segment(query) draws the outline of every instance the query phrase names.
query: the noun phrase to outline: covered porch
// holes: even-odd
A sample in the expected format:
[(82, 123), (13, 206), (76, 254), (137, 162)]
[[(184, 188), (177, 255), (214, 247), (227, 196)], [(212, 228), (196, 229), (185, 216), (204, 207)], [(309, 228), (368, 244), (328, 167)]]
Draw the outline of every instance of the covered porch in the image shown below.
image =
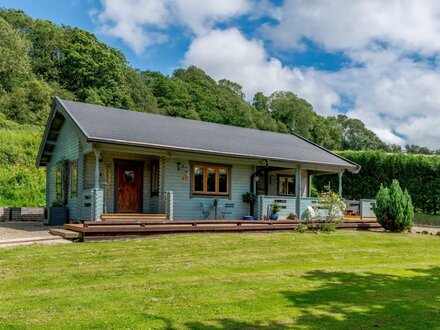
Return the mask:
[(80, 214), (76, 217), (82, 221), (135, 220), (173, 220), (173, 192), (163, 190), (164, 163), (163, 154), (139, 148), (130, 148), (107, 144), (88, 144), (84, 150), (79, 150), (82, 154), (78, 165), (79, 179), (78, 185), (82, 188), (79, 193), (79, 206)]
[[(265, 166), (258, 166), (256, 172), (251, 176), (250, 185), (250, 191), (256, 193), (257, 199), (252, 208), (253, 214), (256, 219), (261, 220), (267, 219), (270, 213), (269, 209), (271, 204), (276, 203), (281, 207), (278, 213), (280, 219), (292, 218), (303, 219), (305, 211), (312, 207), (317, 213), (317, 215), (325, 217), (324, 211), (320, 209), (319, 201), (317, 197), (312, 197), (313, 185), (312, 187), (313, 176), (333, 174), (338, 176), (338, 187), (330, 187), (343, 199), (343, 187), (342, 180), (345, 169), (319, 165), (305, 164), (300, 164), (290, 167), (280, 164), (273, 165), (266, 162)], [(372, 208), (373, 200), (364, 199), (359, 201), (347, 200), (343, 201), (348, 205), (344, 217), (354, 219), (371, 218), (375, 218)]]

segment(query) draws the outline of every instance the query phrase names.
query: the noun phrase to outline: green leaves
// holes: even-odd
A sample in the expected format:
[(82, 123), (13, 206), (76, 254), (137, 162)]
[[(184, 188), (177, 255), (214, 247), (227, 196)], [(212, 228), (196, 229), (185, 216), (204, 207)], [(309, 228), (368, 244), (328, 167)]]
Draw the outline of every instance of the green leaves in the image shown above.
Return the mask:
[(407, 190), (403, 192), (401, 188), (398, 180), (393, 180), (390, 188), (386, 188), (382, 184), (376, 196), (376, 204), (373, 208), (374, 211), (379, 223), (387, 230), (400, 232), (411, 228), (414, 216), (414, 212), (411, 198)]
[(22, 31), (14, 30), (10, 24), (0, 17), (0, 97), (3, 91), (8, 92), (16, 86), (19, 86), (31, 73), (31, 68), (28, 54), (30, 46), (30, 42), (25, 37)]
[[(338, 154), (362, 166), (361, 170), (358, 174), (346, 173), (343, 177), (343, 185), (344, 197), (351, 199), (374, 198), (381, 185), (390, 186), (393, 179), (399, 180), (401, 186), (411, 194), (414, 206), (417, 210), (429, 213), (434, 213), (440, 211), (440, 156), (433, 156), (406, 154), (391, 154), (380, 151), (343, 151)], [(314, 183), (318, 191), (323, 191), (325, 186), (330, 182), (332, 187), (336, 187), (338, 183), (338, 179), (336, 175), (329, 176), (328, 175), (314, 177)]]

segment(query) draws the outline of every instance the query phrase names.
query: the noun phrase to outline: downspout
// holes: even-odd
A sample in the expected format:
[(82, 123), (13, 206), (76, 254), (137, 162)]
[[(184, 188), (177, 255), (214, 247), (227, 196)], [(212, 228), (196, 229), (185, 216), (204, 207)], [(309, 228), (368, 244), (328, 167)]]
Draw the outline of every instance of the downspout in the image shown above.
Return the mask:
[[(256, 175), (260, 175), (262, 170), (260, 169), (259, 169), (251, 175), (250, 180), (250, 192), (253, 193), (254, 193), (255, 182), (255, 177)], [(250, 215), (253, 216), (254, 216), (254, 202), (251, 202), (250, 205)]]
[(264, 184), (265, 194), (267, 197), (269, 190), (269, 168), (268, 161), (266, 158), (265, 162), (264, 177)]

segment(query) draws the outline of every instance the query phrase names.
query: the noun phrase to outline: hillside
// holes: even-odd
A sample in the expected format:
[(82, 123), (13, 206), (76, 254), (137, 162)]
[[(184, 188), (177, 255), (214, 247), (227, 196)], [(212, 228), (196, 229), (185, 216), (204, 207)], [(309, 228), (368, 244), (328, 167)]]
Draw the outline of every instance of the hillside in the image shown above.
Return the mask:
[(75, 100), (121, 108), (233, 125), (287, 133), (293, 131), (332, 150), (390, 149), (360, 121), (341, 115), (334, 117), (319, 117), (308, 102), (289, 91), (278, 91), (268, 96), (258, 92), (250, 103), (246, 100), (241, 86), (226, 79), (215, 81), (202, 70), (193, 66), (176, 70), (169, 77), (158, 72), (136, 70), (129, 66), (123, 53), (101, 42), (92, 34), (83, 30), (66, 26), (58, 26), (48, 21), (31, 18), (21, 11), (11, 10), (0, 10), (0, 192), (0, 205), (35, 205), (44, 204), (44, 172), (35, 168), (34, 161), (44, 123), (49, 113), (53, 97), (57, 95), (65, 99)]

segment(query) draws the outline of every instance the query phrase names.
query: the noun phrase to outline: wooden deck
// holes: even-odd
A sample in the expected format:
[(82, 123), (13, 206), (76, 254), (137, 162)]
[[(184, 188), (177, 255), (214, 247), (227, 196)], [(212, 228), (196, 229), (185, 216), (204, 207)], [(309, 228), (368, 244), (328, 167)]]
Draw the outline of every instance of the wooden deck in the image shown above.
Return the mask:
[[(226, 220), (208, 220), (186, 221), (150, 220), (108, 220), (106, 221), (85, 221), (79, 224), (65, 224), (64, 229), (78, 234), (81, 240), (85, 241), (111, 239), (149, 235), (178, 233), (201, 232), (233, 232), (256, 231), (269, 231), (294, 230), (299, 226), (299, 221), (285, 221), (281, 220), (273, 221)], [(379, 228), (380, 226), (373, 218), (366, 220), (350, 220), (337, 224), (337, 229), (362, 229)]]

